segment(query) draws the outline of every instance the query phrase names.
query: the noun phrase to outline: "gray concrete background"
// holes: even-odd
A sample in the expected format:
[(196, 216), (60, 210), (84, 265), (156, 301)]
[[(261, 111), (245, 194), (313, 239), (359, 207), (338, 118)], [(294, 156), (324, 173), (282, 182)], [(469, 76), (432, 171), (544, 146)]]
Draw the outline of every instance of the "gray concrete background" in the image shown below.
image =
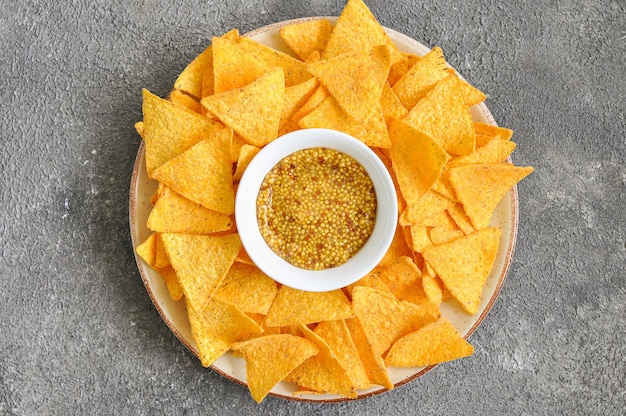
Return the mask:
[(421, 414), (481, 415), (486, 414), (570, 414), (623, 415), (626, 408), (626, 120), (626, 3), (622, 0), (503, 2), (487, 0), (425, 2), (373, 0), (366, 2), (381, 23), (431, 46), (441, 45), (450, 63), (475, 85), (489, 94), (487, 104), (499, 124), (515, 129), (514, 163), (535, 166), (536, 172), (521, 183), (519, 238), (511, 270), (494, 308), (471, 339), (477, 353), (471, 358), (447, 364), (396, 390), (360, 401), (329, 405), (298, 403), (269, 397), (258, 406), (245, 389), (202, 367), (167, 328), (151, 303), (137, 271), (130, 242), (127, 205), (131, 170), (140, 141), (132, 125), (141, 118), (141, 87), (164, 96), (179, 72), (212, 38), (236, 26), (242, 32), (276, 21), (314, 15), (339, 15), (344, 1), (293, 2), (284, 0), (120, 1), (0, 1), (0, 305), (0, 415), (166, 414), (273, 415), (341, 414), (388, 415)]

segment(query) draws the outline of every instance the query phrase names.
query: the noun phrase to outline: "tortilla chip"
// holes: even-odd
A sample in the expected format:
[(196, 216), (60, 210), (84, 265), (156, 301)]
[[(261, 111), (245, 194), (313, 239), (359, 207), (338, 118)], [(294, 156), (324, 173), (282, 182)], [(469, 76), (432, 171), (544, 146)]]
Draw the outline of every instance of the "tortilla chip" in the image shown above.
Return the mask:
[(285, 381), (291, 382), (301, 387), (321, 393), (325, 393), (341, 395), (350, 398), (357, 398), (356, 390), (345, 368), (344, 368), (336, 355), (325, 340), (311, 330), (305, 325), (300, 325), (293, 329), (296, 334), (310, 341), (319, 347), (319, 353), (306, 360), (285, 377)]
[(380, 103), (384, 118), (387, 125), (389, 125), (394, 118), (399, 120), (403, 118), (408, 114), (407, 110), (402, 104), (391, 88), (388, 82), (383, 84), (383, 89), (381, 94)]
[(408, 256), (403, 256), (387, 267), (381, 269), (378, 275), (380, 279), (399, 300), (404, 300), (412, 303), (419, 304), (429, 301), (425, 294), (422, 286), (421, 271), (415, 264), (412, 258)]
[(392, 61), (397, 62), (403, 60), (403, 55), (387, 35), (384, 29), (378, 22), (365, 3), (361, 0), (348, 0), (337, 21), (332, 31), (326, 47), (322, 54), (322, 59), (327, 59), (341, 55), (368, 50), (375, 46), (382, 45), (386, 45), (391, 49), (393, 57)]
[(140, 122), (136, 122), (134, 125), (136, 131), (143, 140), (144, 132), (144, 125), (143, 121), (138, 121)]
[(370, 384), (382, 386), (390, 390), (395, 388), (389, 377), (386, 366), (382, 357), (374, 352), (372, 344), (368, 338), (358, 318), (352, 318), (345, 321), (356, 346)]
[(169, 259), (162, 242), (160, 233), (156, 234), (155, 247), (155, 267), (158, 269), (162, 269), (171, 266)]
[(310, 79), (311, 75), (307, 70), (307, 65), (301, 61), (289, 55), (255, 41), (247, 37), (242, 37), (238, 39), (238, 43), (243, 53), (255, 59), (263, 65), (266, 72), (275, 71), (278, 67), (283, 70), (285, 87), (288, 87), (300, 84)]
[(504, 162), (509, 155), (515, 150), (516, 144), (510, 141), (495, 138), (481, 147), (477, 147), (476, 150), (468, 155), (456, 157), (448, 162), (447, 168), (451, 168), (470, 164), (483, 163), (491, 163), (495, 164)]
[(309, 56), (314, 52), (322, 53), (328, 42), (332, 28), (330, 21), (327, 19), (314, 19), (288, 25), (281, 28), (279, 32), (280, 36), (290, 48), (302, 61), (306, 61)]
[(409, 225), (410, 237), (410, 242), (412, 250), (417, 253), (421, 253), (424, 249), (432, 244), (429, 235), (429, 228), (424, 225)]
[(202, 311), (223, 281), (234, 260), (242, 246), (238, 234), (233, 234), (218, 236), (213, 236), (171, 233), (162, 233), (161, 238), (171, 263), (177, 275), (179, 282), (183, 289), (188, 305), (197, 311)]
[(326, 292), (308, 292), (290, 288), (282, 285), (267, 315), (266, 322), (267, 326), (286, 326), (302, 324), (307, 324), (330, 320), (345, 319), (354, 316), (351, 305), (341, 290), (337, 290)]
[(473, 354), (474, 348), (461, 336), (450, 322), (443, 317), (438, 320), (412, 333), (405, 336), (394, 343), (385, 360), (387, 365), (401, 367), (418, 367), (432, 365), (457, 359), (469, 356)]
[(235, 306), (212, 299), (200, 312), (188, 307), (188, 314), (192, 335), (198, 349), (199, 357), (203, 366), (208, 367), (212, 365), (214, 361), (230, 349), (235, 342), (246, 340), (253, 335), (262, 333), (263, 329), (251, 318)]
[(392, 65), (388, 77), (388, 82), (392, 88), (397, 82), (401, 78), (409, 71), (411, 67), (415, 65), (418, 61), (423, 59), (419, 56), (408, 53), (402, 53), (402, 58), (393, 64)]
[(237, 307), (247, 313), (267, 314), (278, 292), (277, 284), (256, 266), (235, 262), (228, 272), (223, 282), (214, 295), (214, 299), (229, 303)]
[(239, 181), (241, 178), (245, 170), (254, 157), (257, 155), (261, 148), (245, 144), (241, 148), (239, 158), (237, 162), (236, 170), (232, 180)]
[(372, 386), (367, 375), (364, 364), (361, 359), (356, 345), (345, 320), (335, 320), (333, 321), (325, 321), (321, 322), (315, 327), (314, 332), (327, 343), (328, 346), (336, 357), (341, 365), (346, 371), (349, 378), (356, 389), (366, 389)]
[(413, 205), (408, 205), (399, 218), (399, 223), (404, 226), (409, 225), (424, 225), (427, 219), (440, 213), (453, 206), (454, 202), (444, 197), (437, 192), (430, 190)]
[(439, 309), (430, 302), (425, 302), (418, 305), (408, 302), (399, 300), (393, 295), (374, 289), (360, 286), (354, 288), (352, 293), (354, 310), (357, 317), (362, 326), (367, 338), (371, 344), (374, 353), (381, 357), (395, 341), (403, 336), (420, 328), (428, 323), (435, 321), (440, 315)]
[[(200, 95), (192, 94), (199, 99), (206, 96), (212, 95), (215, 93), (214, 82), (214, 59), (213, 44), (208, 48), (210, 51), (210, 56), (207, 55), (204, 70), (203, 68), (202, 75), (200, 85)], [(236, 41), (239, 37), (239, 33), (237, 29), (233, 29), (225, 34), (220, 38)]]
[(310, 113), (301, 119), (299, 123), (302, 128), (325, 128), (337, 130), (348, 134), (358, 139), (367, 145), (372, 147), (387, 148), (392, 147), (379, 103), (373, 116), (368, 119), (365, 123), (359, 123), (342, 110), (336, 101), (333, 97), (328, 97)]
[(263, 63), (258, 61), (255, 57), (245, 53), (237, 38), (221, 37), (213, 37), (212, 41), (213, 55), (213, 94), (205, 94), (203, 98), (208, 97), (214, 94), (219, 94), (246, 86), (264, 75), (269, 70)]
[(235, 223), (231, 217), (206, 208), (189, 200), (173, 191), (168, 187), (164, 187), (163, 191), (157, 200), (148, 218), (147, 227), (156, 232), (167, 232), (201, 234), (208, 234), (231, 229)]
[(319, 349), (315, 344), (304, 338), (288, 334), (279, 334), (258, 337), (250, 340), (234, 344), (233, 349), (240, 350), (246, 362), (247, 383), (252, 396), (256, 402), (260, 403), (275, 385), (282, 380), (297, 367), (308, 358), (318, 353)]
[(301, 108), (297, 110), (295, 114), (289, 119), (281, 129), (279, 133), (281, 136), (290, 132), (301, 129), (299, 123), (302, 118), (310, 113), (325, 100), (330, 96), (327, 90), (320, 84), (311, 96)]
[(143, 94), (143, 135), (146, 145), (145, 151), (146, 163), (146, 168), (149, 176), (152, 177), (154, 170), (173, 158), (184, 152), (205, 138), (224, 128), (223, 124), (205, 117), (192, 111), (160, 98), (144, 89)]
[(428, 263), (424, 263), (422, 277), (422, 285), (424, 292), (430, 301), (434, 304), (438, 306), (442, 303), (443, 299), (443, 284), (437, 276), (432, 268)]
[(475, 229), (479, 230), (488, 226), (495, 208), (510, 189), (533, 171), (533, 167), (520, 167), (505, 163), (500, 164), (473, 164), (450, 169), (450, 181), (456, 193)]
[(448, 76), (436, 84), (434, 88), (428, 92), (426, 96), (418, 102), (403, 120), (407, 124), (431, 137), (437, 142), (451, 155), (465, 155), (471, 153), (475, 147), (475, 133), (471, 115), (468, 108), (464, 103), (461, 93), (455, 86), (457, 85), (452, 76)]
[(310, 80), (294, 86), (286, 88), (285, 90), (283, 107), (279, 124), (279, 130), (283, 128), (288, 121), (308, 102), (319, 86), (319, 81), (312, 77)]
[(171, 92), (169, 96), (169, 100), (175, 104), (183, 107), (199, 114), (202, 114), (202, 108), (199, 102), (191, 96), (184, 92), (176, 89)]
[(458, 203), (453, 206), (447, 209), (448, 213), (455, 222), (459, 228), (463, 231), (466, 236), (476, 231), (472, 225), (471, 221), (465, 212), (463, 208), (462, 204)]
[(390, 246), (378, 266), (387, 266), (393, 263), (394, 261), (403, 256), (411, 256), (412, 254), (411, 250), (404, 237), (401, 225), (398, 225), (392, 241)]
[(184, 197), (211, 210), (224, 214), (229, 215), (234, 213), (234, 192), (232, 182), (232, 170), (230, 150), (230, 145), (233, 131), (228, 128), (220, 131), (203, 140), (188, 150), (161, 166), (153, 172), (153, 177)]
[(203, 98), (200, 103), (225, 124), (243, 137), (246, 142), (257, 147), (261, 147), (273, 140), (277, 137), (279, 124), (283, 107), (284, 91), (284, 77), (282, 69), (276, 68), (246, 86), (226, 92)]
[(457, 198), (453, 188), (449, 181), (449, 176), (448, 172), (447, 165), (444, 165), (441, 174), (438, 179), (433, 185), (432, 189), (448, 199), (453, 201), (457, 201)]
[(394, 84), (393, 91), (406, 109), (411, 110), (429, 91), (433, 89), (436, 84), (450, 74), (447, 67), (443, 52), (440, 47), (435, 47), (407, 71), (407, 73)]
[(447, 243), (455, 240), (464, 236), (465, 234), (460, 228), (452, 229), (445, 227), (434, 227), (430, 229), (429, 235), (430, 239), (434, 245), (438, 245)]
[(458, 74), (454, 70), (450, 69), (450, 74), (452, 81), (456, 84), (456, 88), (460, 93), (462, 97), (463, 101), (465, 105), (470, 106), (478, 104), (482, 102), (486, 99), (486, 95), (481, 91), (470, 84), (466, 81), (460, 78)]
[(474, 127), (476, 134), (476, 146), (479, 147), (486, 145), (490, 141), (496, 138), (503, 140), (511, 140), (513, 134), (513, 130), (506, 128), (480, 122), (474, 122)]
[(164, 268), (159, 270), (159, 272), (164, 279), (169, 293), (171, 297), (174, 301), (179, 301), (184, 296), (183, 290), (178, 281), (175, 270), (170, 266)]
[(184, 91), (194, 97), (200, 98), (202, 95), (202, 80), (205, 69), (211, 70), (213, 58), (212, 46), (208, 46), (205, 50), (194, 58), (181, 73), (175, 81), (174, 86), (176, 90)]
[(426, 194), (437, 180), (448, 158), (447, 154), (443, 148), (429, 136), (418, 131), (398, 120), (393, 120), (389, 128), (389, 134), (392, 145), (390, 152), (394, 171), (403, 197), (408, 206), (418, 204), (422, 196)]
[(369, 118), (379, 106), (383, 85), (385, 84), (391, 63), (390, 50), (387, 46), (376, 46), (370, 50), (338, 56), (333, 58), (321, 60), (307, 65), (308, 71), (319, 80), (336, 100), (340, 107), (351, 117), (359, 122), (363, 122)]
[(427, 247), (422, 253), (425, 260), (441, 279), (454, 298), (459, 301), (463, 308), (470, 314), (476, 314), (479, 308), (484, 285), (492, 269), (499, 244), (501, 232), (496, 228), (486, 228), (447, 244)]
[(156, 248), (156, 241), (158, 237), (156, 233), (152, 233), (150, 236), (136, 247), (136, 253), (145, 261), (147, 265), (154, 269), (155, 268)]

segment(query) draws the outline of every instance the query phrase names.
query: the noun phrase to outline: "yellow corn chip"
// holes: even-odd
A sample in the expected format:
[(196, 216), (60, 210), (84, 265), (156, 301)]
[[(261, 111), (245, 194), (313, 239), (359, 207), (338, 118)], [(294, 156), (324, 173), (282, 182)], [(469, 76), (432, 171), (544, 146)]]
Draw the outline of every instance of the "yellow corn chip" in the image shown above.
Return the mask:
[(170, 266), (164, 268), (159, 270), (159, 272), (164, 279), (169, 293), (171, 297), (174, 301), (179, 301), (183, 296), (183, 290), (178, 281), (175, 270)]
[(158, 237), (156, 233), (152, 233), (150, 236), (136, 247), (136, 252), (152, 269), (156, 268), (155, 264), (156, 252), (156, 241)]
[(200, 234), (207, 234), (231, 229), (234, 223), (231, 217), (206, 208), (189, 200), (173, 191), (169, 188), (165, 186), (163, 191), (157, 200), (148, 218), (147, 227), (156, 232), (170, 232)]
[(258, 147), (253, 146), (245, 144), (241, 147), (235, 173), (233, 177), (233, 181), (239, 181), (248, 165), (260, 150)]
[(441, 48), (435, 47), (407, 71), (407, 73), (394, 84), (393, 89), (394, 92), (406, 109), (410, 110), (440, 81), (450, 74), (447, 70), (446, 62)]
[(389, 378), (386, 366), (382, 357), (374, 352), (372, 344), (368, 339), (359, 319), (352, 318), (345, 321), (356, 346), (370, 384), (382, 386), (390, 390), (394, 388), (394, 385)]
[(175, 81), (174, 86), (176, 90), (184, 91), (194, 97), (200, 98), (202, 95), (202, 86), (203, 74), (206, 69), (211, 70), (213, 58), (212, 46), (208, 46), (205, 50), (194, 58), (181, 73)]
[(162, 233), (161, 238), (184, 293), (189, 306), (197, 311), (202, 311), (224, 279), (242, 246), (238, 234), (215, 236), (169, 233)]
[(403, 120), (407, 124), (428, 135), (436, 141), (451, 155), (465, 155), (471, 153), (475, 147), (475, 133), (471, 115), (468, 108), (464, 103), (461, 93), (458, 89), (453, 77), (449, 76), (437, 83), (433, 89), (429, 91), (425, 97), (418, 102)]
[(237, 307), (247, 313), (267, 314), (278, 292), (277, 284), (256, 266), (235, 262), (228, 272), (223, 282), (214, 295), (214, 299), (229, 303)]
[(148, 175), (152, 177), (153, 171), (157, 168), (173, 158), (184, 152), (208, 136), (222, 129), (222, 124), (166, 100), (160, 98), (144, 89), (143, 94), (143, 137), (146, 143), (145, 156)]
[(455, 88), (459, 91), (462, 97), (464, 104), (468, 106), (472, 106), (484, 101), (486, 99), (486, 95), (481, 91), (470, 84), (466, 81), (460, 78), (456, 72), (452, 69), (449, 69), (450, 73), (451, 81), (456, 84)]
[(284, 100), (280, 123), (279, 124), (279, 130), (283, 128), (288, 121), (302, 108), (304, 104), (308, 102), (319, 86), (319, 82), (314, 78), (311, 79), (302, 83), (285, 89)]
[(471, 314), (477, 313), (480, 304), (483, 288), (494, 262), (500, 240), (501, 231), (496, 228), (486, 228), (447, 244), (427, 247), (422, 253), (425, 260), (441, 279), (454, 298), (459, 301), (465, 310)]
[(162, 242), (160, 233), (156, 234), (155, 247), (155, 266), (157, 269), (161, 269), (171, 266), (170, 262)]
[(139, 121), (134, 124), (135, 129), (141, 138), (143, 139), (144, 133), (144, 125), (143, 121)]
[(275, 385), (282, 380), (292, 371), (308, 358), (318, 353), (319, 349), (315, 344), (304, 338), (288, 334), (277, 334), (264, 336), (234, 344), (231, 348), (240, 350), (246, 362), (247, 383), (252, 396), (256, 402), (260, 403)]
[(202, 112), (202, 108), (199, 102), (191, 96), (186, 93), (176, 89), (171, 92), (169, 96), (169, 100), (176, 104), (199, 114), (203, 113)]
[(475, 231), (472, 225), (471, 221), (465, 212), (463, 208), (462, 204), (458, 203), (447, 209), (448, 213), (465, 235), (468, 235)]
[(328, 97), (310, 113), (301, 119), (299, 123), (302, 128), (325, 128), (337, 130), (348, 134), (360, 140), (367, 145), (372, 147), (387, 148), (391, 147), (391, 144), (384, 119), (380, 107), (378, 103), (375, 114), (363, 123), (358, 122), (349, 116), (346, 112), (341, 109), (333, 97)]
[(351, 398), (357, 398), (356, 390), (345, 368), (344, 368), (336, 355), (325, 340), (311, 330), (305, 325), (299, 325), (294, 329), (295, 335), (301, 336), (318, 346), (320, 352), (306, 360), (291, 372), (285, 379), (285, 381), (291, 382), (301, 387), (322, 393), (336, 394)]
[(299, 123), (302, 118), (310, 113), (325, 100), (330, 96), (327, 90), (320, 84), (311, 96), (301, 108), (297, 110), (295, 114), (289, 119), (281, 129), (279, 133), (281, 136), (290, 132), (301, 129)]
[(454, 205), (454, 201), (447, 199), (437, 192), (430, 190), (413, 205), (408, 205), (399, 218), (399, 223), (404, 226), (407, 225), (425, 225), (425, 222), (428, 218), (445, 211), (445, 210)]
[(324, 50), (329, 39), (332, 27), (329, 19), (314, 19), (288, 25), (281, 28), (279, 32), (281, 37), (289, 47), (301, 60), (306, 61), (311, 54), (316, 51), (320, 53)]
[(246, 86), (219, 94), (203, 98), (200, 103), (225, 124), (242, 136), (247, 143), (260, 147), (277, 138), (279, 124), (283, 107), (284, 91), (284, 77), (282, 69), (276, 68)]
[(463, 338), (449, 321), (443, 317), (438, 320), (412, 333), (405, 336), (394, 343), (385, 360), (387, 365), (401, 367), (416, 367), (432, 365), (457, 359), (469, 356), (473, 354), (474, 348)]
[(407, 244), (401, 225), (398, 225), (392, 241), (390, 246), (385, 255), (379, 264), (382, 267), (387, 266), (393, 263), (394, 261), (403, 256), (412, 256), (411, 248)]
[(354, 310), (357, 317), (362, 326), (368, 340), (371, 344), (373, 352), (380, 357), (395, 341), (403, 336), (420, 328), (428, 323), (435, 321), (440, 315), (439, 309), (430, 302), (425, 302), (418, 305), (408, 302), (398, 300), (394, 295), (366, 287), (360, 286), (354, 288), (352, 293)]
[(247, 37), (242, 37), (238, 39), (238, 43), (244, 54), (252, 57), (262, 64), (266, 72), (272, 71), (279, 67), (283, 70), (285, 87), (288, 87), (300, 84), (310, 79), (311, 75), (307, 70), (307, 65), (301, 61), (281, 52), (262, 44)]
[(368, 377), (363, 363), (359, 355), (359, 353), (345, 320), (336, 320), (334, 321), (325, 321), (321, 322), (315, 327), (314, 332), (325, 341), (347, 373), (349, 378), (356, 389), (366, 389), (372, 386)]
[(500, 164), (473, 164), (450, 169), (450, 181), (455, 190), (457, 197), (462, 204), (475, 229), (479, 230), (488, 226), (495, 208), (509, 190), (525, 177), (534, 171), (532, 167), (520, 167), (505, 163)]
[(445, 227), (434, 227), (430, 229), (429, 235), (430, 239), (434, 245), (438, 245), (447, 243), (455, 240), (464, 236), (465, 234), (460, 228), (452, 229)]
[[(213, 94), (219, 94), (246, 86), (262, 76), (269, 70), (263, 63), (258, 61), (255, 57), (245, 53), (237, 38), (221, 37), (213, 37), (212, 41), (213, 55)], [(212, 94), (202, 96), (203, 98), (211, 96)]]
[(385, 283), (392, 293), (400, 300), (404, 300), (412, 303), (419, 304), (429, 301), (425, 294), (422, 286), (421, 271), (415, 264), (412, 258), (407, 256), (403, 256), (387, 267), (381, 269), (378, 275), (381, 281)]
[(252, 336), (263, 332), (262, 328), (251, 318), (235, 306), (212, 299), (201, 311), (197, 311), (192, 308), (188, 308), (188, 314), (192, 335), (198, 348), (199, 357), (203, 366), (208, 368), (218, 358), (230, 349), (235, 342), (246, 340)]
[(422, 277), (422, 286), (426, 295), (430, 301), (434, 304), (438, 306), (442, 303), (443, 299), (443, 284), (440, 280), (436, 275), (433, 269), (427, 264), (429, 263), (424, 263)]
[(383, 88), (381, 95), (380, 102), (381, 107), (386, 124), (389, 125), (394, 118), (399, 120), (403, 118), (408, 114), (407, 110), (402, 104), (391, 88), (388, 82), (385, 82)]
[(230, 150), (230, 145), (232, 137), (232, 129), (223, 129), (195, 145), (191, 148), (158, 168), (153, 173), (153, 177), (189, 200), (219, 213), (230, 215), (234, 212), (234, 192), (232, 184), (232, 170)]
[(282, 285), (267, 315), (266, 322), (267, 326), (285, 326), (314, 323), (323, 321), (349, 318), (353, 316), (353, 312), (350, 303), (341, 290), (336, 290), (328, 292), (308, 292), (290, 288)]
[(378, 22), (365, 3), (361, 0), (348, 0), (338, 19), (332, 31), (326, 47), (322, 55), (323, 60), (345, 54), (368, 50), (375, 46), (382, 45), (386, 45), (391, 49), (393, 56), (393, 62), (397, 62), (403, 60), (403, 55), (397, 48), (387, 35), (384, 29)]
[(447, 167), (448, 168), (477, 163), (499, 163), (504, 162), (507, 157), (513, 152), (516, 146), (515, 142), (495, 138), (481, 147), (477, 147), (475, 151), (467, 155), (454, 158), (448, 162)]
[[(211, 50), (210, 55), (206, 60), (206, 65), (202, 73), (201, 86), (200, 91), (200, 95), (195, 96), (199, 99), (206, 96), (212, 95), (215, 93), (214, 82), (214, 60), (213, 45), (209, 46)], [(237, 29), (232, 29), (221, 37), (232, 41), (236, 41), (239, 37), (239, 33)]]
[(402, 53), (402, 59), (399, 60), (392, 64), (388, 78), (388, 81), (391, 87), (395, 85), (399, 79), (403, 77), (410, 69), (414, 65), (422, 58), (416, 55), (408, 53)]
[(417, 253), (421, 253), (424, 249), (433, 244), (429, 236), (428, 227), (424, 225), (409, 225), (410, 235), (410, 242), (412, 250)]
[(317, 78), (320, 82), (337, 101), (340, 107), (351, 117), (359, 122), (364, 122), (374, 113), (379, 106), (383, 85), (385, 84), (391, 63), (390, 49), (386, 46), (377, 46), (369, 50), (340, 56), (311, 63), (307, 65), (308, 71)]
[(389, 128), (389, 134), (392, 145), (390, 152), (393, 168), (403, 197), (408, 207), (418, 204), (422, 196), (426, 194), (437, 180), (448, 158), (447, 154), (443, 148), (429, 136), (418, 131), (398, 120), (393, 120)]

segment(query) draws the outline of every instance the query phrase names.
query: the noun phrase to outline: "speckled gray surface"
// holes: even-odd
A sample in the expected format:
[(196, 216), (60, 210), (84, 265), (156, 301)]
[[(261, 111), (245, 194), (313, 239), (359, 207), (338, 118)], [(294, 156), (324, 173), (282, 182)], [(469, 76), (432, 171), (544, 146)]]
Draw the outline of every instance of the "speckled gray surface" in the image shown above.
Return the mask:
[(132, 124), (141, 118), (141, 87), (162, 95), (168, 92), (178, 72), (216, 36), (236, 26), (243, 32), (276, 21), (314, 15), (338, 15), (344, 1), (293, 2), (281, 0), (126, 1), (71, 1), (0, 1), (0, 175), (0, 415), (270, 414), (275, 415), (340, 414), (398, 415), (413, 414), (571, 414), (622, 415), (626, 408), (626, 3), (621, 0), (502, 2), (488, 0), (419, 2), (372, 0), (366, 2), (382, 24), (432, 46), (441, 45), (448, 59), (470, 82), (488, 93), (487, 104), (499, 124), (515, 129), (515, 163), (535, 166), (536, 172), (521, 183), (519, 238), (511, 270), (493, 310), (471, 339), (476, 349), (474, 357), (441, 366), (416, 381), (387, 393), (360, 401), (330, 405), (299, 403), (270, 397), (257, 406), (245, 389), (202, 367), (167, 328), (150, 301), (137, 270), (130, 242), (127, 204), (131, 171), (139, 141)]

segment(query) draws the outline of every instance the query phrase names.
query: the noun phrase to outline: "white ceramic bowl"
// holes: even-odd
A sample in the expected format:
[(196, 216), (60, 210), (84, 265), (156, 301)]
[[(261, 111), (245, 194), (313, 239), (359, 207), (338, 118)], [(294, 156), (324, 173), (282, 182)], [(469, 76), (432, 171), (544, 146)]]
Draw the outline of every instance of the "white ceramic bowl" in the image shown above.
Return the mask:
[[(328, 129), (304, 129), (287, 134), (275, 140), (263, 148), (255, 157), (244, 172), (237, 191), (235, 209), (237, 227), (243, 246), (254, 263), (266, 274), (281, 284), (297, 289), (314, 292), (330, 291), (344, 287), (358, 280), (374, 268), (381, 260), (389, 247), (395, 233), (398, 215), (397, 198), (392, 180), (385, 166), (375, 153), (360, 141), (344, 133)], [(322, 270), (309, 270), (296, 267), (277, 255), (266, 243), (260, 231), (257, 220), (257, 207), (256, 202), (260, 187), (267, 173), (283, 158), (297, 151), (316, 147), (323, 147), (340, 151), (352, 157), (364, 167), (373, 182), (377, 200), (376, 222), (372, 234), (364, 246), (345, 263), (339, 266)]]

